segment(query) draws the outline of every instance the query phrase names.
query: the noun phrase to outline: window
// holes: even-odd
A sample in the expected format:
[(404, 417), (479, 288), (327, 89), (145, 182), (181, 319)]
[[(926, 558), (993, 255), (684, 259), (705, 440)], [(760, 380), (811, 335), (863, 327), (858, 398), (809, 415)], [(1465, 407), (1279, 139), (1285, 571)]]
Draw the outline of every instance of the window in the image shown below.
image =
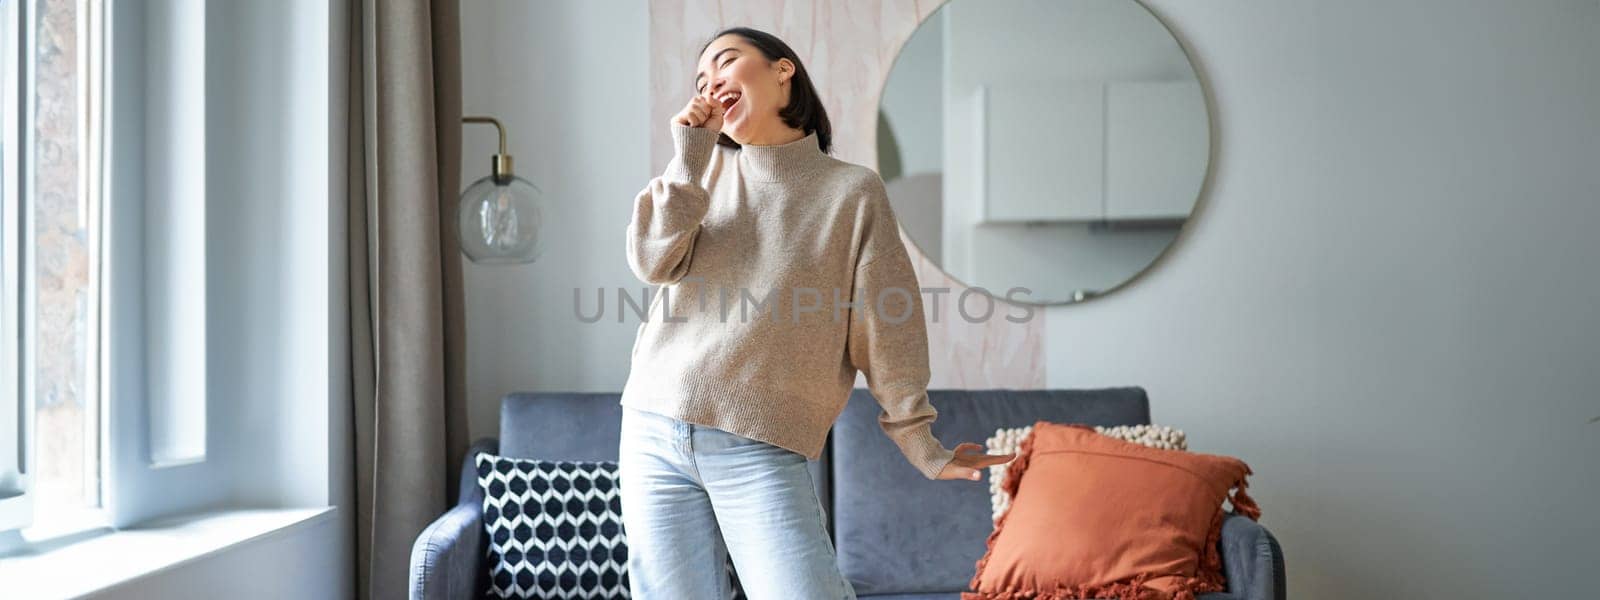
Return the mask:
[(33, 544), (84, 527), (120, 527), (227, 505), (275, 505), (288, 496), (327, 499), (325, 476), (282, 488), (256, 473), (301, 473), (300, 465), (327, 459), (326, 444), (303, 445), (307, 435), (330, 435), (328, 405), (305, 400), (328, 394), (331, 265), (330, 181), (332, 121), (328, 69), (344, 63), (317, 49), (339, 47), (317, 37), (334, 31), (323, 3), (208, 3), (201, 0), (107, 2), (103, 0), (0, 0), (7, 21), (0, 40), (5, 79), (4, 139), (0, 141), (4, 208), (0, 231), (0, 476), (0, 534), (22, 527), (21, 536), (0, 535), (0, 553), (15, 540)]
[(99, 378), (101, 295), (100, 291), (101, 131), (100, 73), (102, 6), (98, 0), (0, 0), (6, 14), (4, 31), (5, 135), (0, 147), (4, 162), (4, 225), (0, 236), (4, 267), (4, 398), (0, 406), (11, 418), (0, 419), (0, 474), (0, 530), (29, 524), (70, 524), (101, 508), (104, 434)]
[(99, 2), (80, 0), (42, 0), (36, 3), (34, 52), (35, 56), (33, 144), (33, 192), (25, 197), (23, 223), (32, 239), (22, 256), (32, 256), (32, 277), (24, 277), (24, 321), (33, 324), (23, 337), (34, 361), (24, 365), (24, 380), (31, 380), (37, 432), (38, 475), (36, 515), (43, 521), (54, 510), (93, 508), (100, 505), (100, 406), (98, 390), (99, 240), (98, 107), (93, 68), (95, 18)]

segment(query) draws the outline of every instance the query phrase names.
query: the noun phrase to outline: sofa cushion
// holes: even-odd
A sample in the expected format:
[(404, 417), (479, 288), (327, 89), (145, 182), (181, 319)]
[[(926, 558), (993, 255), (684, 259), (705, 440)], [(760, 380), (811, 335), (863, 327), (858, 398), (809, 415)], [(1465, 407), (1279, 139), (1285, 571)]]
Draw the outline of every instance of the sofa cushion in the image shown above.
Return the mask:
[[(1178, 450), (1187, 450), (1187, 439), (1183, 431), (1169, 426), (1147, 425), (1123, 426), (1110, 427), (1095, 426), (1096, 433), (1151, 447)], [(1005, 476), (1009, 464), (988, 466), (989, 486), (992, 502), (992, 519), (998, 521), (1009, 506), (1011, 498), (1004, 486)], [(999, 429), (986, 442), (988, 454), (1012, 454), (1017, 452), (1021, 441), (1032, 431), (1032, 425), (1020, 427)]]
[(620, 597), (628, 590), (626, 538), (622, 527), (617, 463), (609, 462), (542, 461), (511, 459), (487, 453), (478, 453), (475, 467), (483, 491), (483, 523), (488, 539), (487, 565), (490, 583), (485, 595), (501, 598)]
[[(959, 600), (960, 592), (942, 592), (937, 593), (891, 594), (880, 594), (857, 596), (862, 599), (881, 600)], [(1198, 595), (1198, 600), (1242, 600), (1242, 597), (1229, 593), (1211, 593)]]
[[(475, 468), (483, 492), (482, 521), (488, 540), (487, 561), (489, 583), (483, 595), (493, 598), (623, 598), (629, 594), (627, 535), (621, 517), (619, 464), (609, 461), (546, 461), (508, 458), (481, 451), (476, 455)], [(730, 600), (746, 600), (730, 557), (723, 566), (730, 580)]]
[(1009, 600), (1050, 591), (1061, 598), (1138, 597), (1191, 597), (1197, 593), (1227, 590), (1219, 547), (1226, 500), (1252, 519), (1260, 513), (1245, 491), (1249, 466), (1233, 457), (1152, 448), (1098, 434), (1089, 426), (1038, 421), (1008, 468), (1005, 486), (1014, 502), (987, 541), (988, 549), (969, 585), (975, 592), (962, 594), (963, 600)]
[[(855, 389), (832, 432), (832, 450), (835, 539), (840, 567), (859, 595), (886, 594), (950, 593), (966, 590), (993, 526), (990, 516), (991, 499), (985, 481), (929, 480), (912, 467), (885, 434), (876, 420), (882, 411), (867, 390)], [(962, 442), (981, 443), (998, 428), (1044, 420), (1112, 426), (1150, 423), (1147, 398), (1142, 387), (1060, 390), (930, 390), (930, 401), (939, 414), (932, 427), (934, 435), (948, 448)]]

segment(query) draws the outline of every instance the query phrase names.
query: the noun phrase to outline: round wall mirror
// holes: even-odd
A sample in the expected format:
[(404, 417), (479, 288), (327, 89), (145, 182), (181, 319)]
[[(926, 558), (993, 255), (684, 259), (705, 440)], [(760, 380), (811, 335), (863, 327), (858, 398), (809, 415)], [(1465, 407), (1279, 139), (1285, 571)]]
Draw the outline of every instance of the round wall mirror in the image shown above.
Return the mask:
[(1105, 294), (1132, 281), (1172, 245), (1194, 208), (1209, 164), (1210, 126), (1203, 92), (1187, 54), (1162, 22), (1135, 0), (952, 0), (924, 21), (902, 49), (885, 84), (879, 114), (878, 167), (900, 225), (919, 249), (957, 281), (1004, 297), (1011, 287), (1027, 288), (1010, 298), (1036, 304), (1070, 303)]

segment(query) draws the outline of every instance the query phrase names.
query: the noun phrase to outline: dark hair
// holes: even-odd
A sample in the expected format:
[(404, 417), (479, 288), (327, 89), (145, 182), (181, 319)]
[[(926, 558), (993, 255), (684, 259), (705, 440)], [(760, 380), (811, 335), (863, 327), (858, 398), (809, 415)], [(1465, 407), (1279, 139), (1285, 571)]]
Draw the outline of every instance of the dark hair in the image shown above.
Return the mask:
[[(769, 33), (746, 27), (731, 27), (714, 34), (701, 48), (700, 55), (717, 39), (725, 35), (738, 35), (762, 53), (769, 62), (787, 58), (795, 65), (796, 71), (790, 79), (791, 86), (789, 102), (778, 114), (786, 125), (803, 131), (808, 134), (816, 133), (820, 150), (825, 154), (831, 149), (831, 125), (822, 102), (805, 67), (795, 52), (783, 41)], [(718, 144), (739, 149), (739, 144), (723, 133), (719, 137)]]

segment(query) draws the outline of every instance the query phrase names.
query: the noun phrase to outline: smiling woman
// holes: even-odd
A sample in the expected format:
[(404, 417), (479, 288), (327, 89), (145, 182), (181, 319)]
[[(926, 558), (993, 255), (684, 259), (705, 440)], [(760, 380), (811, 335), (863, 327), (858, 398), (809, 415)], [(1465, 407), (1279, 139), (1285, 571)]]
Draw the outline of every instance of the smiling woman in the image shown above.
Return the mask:
[[(831, 127), (819, 96), (794, 50), (768, 33), (736, 27), (715, 35), (696, 58), (695, 94), (669, 124), (676, 155), (636, 196), (625, 248), (629, 265), (641, 281), (660, 286), (661, 297), (637, 331), (630, 371), (620, 402), (627, 410), (618, 454), (623, 516), (629, 529), (629, 579), (635, 597), (724, 598), (714, 566), (729, 554), (750, 597), (853, 598), (855, 593), (839, 569), (807, 463), (819, 458), (830, 429), (843, 410), (860, 373), (883, 412), (877, 422), (916, 472), (929, 480), (978, 480), (981, 468), (1010, 461), (1012, 455), (989, 456), (974, 442), (947, 448), (931, 432), (938, 412), (928, 400), (928, 338), (917, 278), (877, 172), (830, 156)], [(719, 297), (759, 298), (756, 318), (735, 317), (704, 300), (713, 286)]]
[(776, 37), (755, 29), (736, 27), (721, 31), (701, 49), (694, 84), (697, 97), (725, 112), (707, 124), (721, 133), (718, 143), (735, 149), (744, 144), (775, 145), (795, 141), (809, 132), (817, 133), (819, 150), (826, 154), (831, 150), (832, 128), (820, 98), (803, 63), (791, 48)]

